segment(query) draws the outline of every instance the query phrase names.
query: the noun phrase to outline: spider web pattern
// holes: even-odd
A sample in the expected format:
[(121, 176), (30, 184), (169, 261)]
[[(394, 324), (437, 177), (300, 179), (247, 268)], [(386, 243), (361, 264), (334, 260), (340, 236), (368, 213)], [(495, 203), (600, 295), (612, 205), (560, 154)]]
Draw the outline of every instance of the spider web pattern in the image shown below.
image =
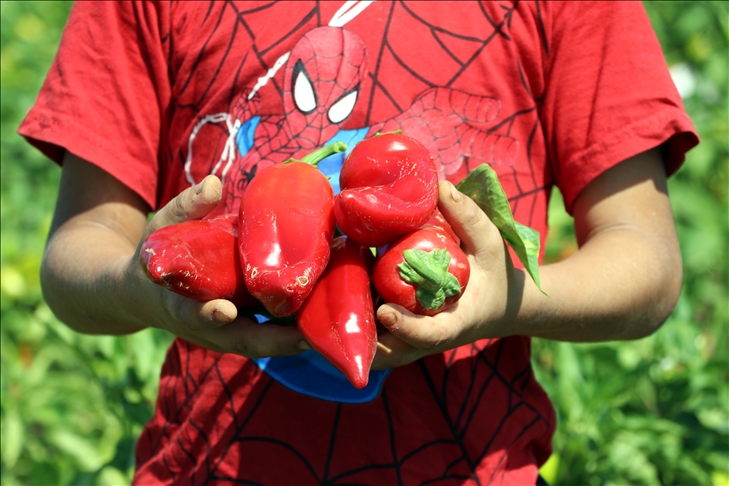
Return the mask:
[[(524, 338), (484, 341), (438, 356), (429, 357), (413, 365), (394, 370), (378, 400), (362, 405), (337, 404), (299, 395), (277, 384), (249, 361), (235, 355), (221, 355), (177, 339), (163, 370), (158, 411), (165, 419), (146, 429), (137, 451), (140, 456), (158, 456), (146, 466), (162, 482), (178, 484), (291, 484), (400, 484), (472, 481), (476, 484), (499, 482), (513, 465), (508, 454), (531, 442), (530, 435), (543, 436), (554, 424), (549, 407), (544, 407), (529, 386), (534, 378), (528, 363), (514, 357), (528, 357), (528, 340)], [(486, 457), (491, 476), (485, 481), (474, 474)]]
[[(398, 44), (399, 35), (394, 35), (394, 40), (386, 31), (377, 64), (373, 69), (371, 91), (366, 121), (376, 118), (376, 107), (391, 103), (399, 113), (406, 111), (409, 100), (398, 100), (398, 87), (403, 84), (422, 84), (424, 90), (428, 88), (458, 86), (460, 80), (479, 60), (479, 56), (494, 42), (511, 40), (510, 31), (515, 14), (528, 2), (480, 2), (469, 5), (470, 9), (464, 16), (478, 16), (483, 18), (491, 28), (480, 35), (464, 34), (460, 25), (443, 26), (441, 19), (429, 14), (427, 6), (416, 2), (398, 2), (391, 4), (387, 24), (396, 24), (400, 16), (409, 16), (420, 24), (420, 28), (410, 29), (413, 37), (432, 40), (424, 49), (435, 49), (440, 47), (452, 61), (449, 69), (427, 70), (409, 63), (402, 54), (405, 49)], [(519, 75), (520, 85), (513, 88), (523, 90), (521, 106), (482, 127), (486, 134), (510, 137), (516, 125), (520, 132), (529, 134), (528, 139), (522, 141), (526, 166), (494, 166), (510, 199), (516, 219), (522, 223), (534, 227), (540, 227), (547, 215), (534, 210), (539, 206), (543, 205), (553, 185), (552, 177), (543, 177), (533, 159), (544, 158), (538, 114), (539, 105), (543, 97), (543, 93), (534, 93), (527, 79), (520, 59), (516, 57), (512, 60)], [(466, 157), (462, 169), (448, 177), (456, 183), (479, 164), (484, 163), (482, 159)], [(546, 56), (549, 52), (539, 2), (533, 2), (539, 34)], [(387, 77), (385, 73), (397, 72), (398, 76)], [(459, 8), (468, 8), (460, 3)]]
[[(137, 447), (137, 483), (174, 484), (484, 484), (505, 482), (515, 472), (547, 459), (555, 418), (547, 397), (535, 382), (530, 363), (530, 339), (514, 337), (500, 340), (484, 340), (392, 370), (378, 399), (357, 405), (326, 402), (295, 393), (274, 381), (251, 361), (238, 356), (212, 352), (177, 338), (170, 349), (162, 373), (156, 414), (143, 433)], [(466, 29), (429, 13), (426, 2), (387, 2), (372, 12), (383, 20), (371, 32), (380, 38), (376, 44), (367, 41), (371, 59), (368, 87), (361, 97), (362, 114), (346, 128), (372, 127), (372, 132), (407, 122), (414, 108), (412, 94), (447, 89), (452, 93), (470, 93), (462, 81), (472, 78), (484, 53), (497, 44), (512, 43), (512, 24), (517, 16), (535, 15), (542, 53), (549, 54), (539, 2), (479, 2), (462, 5), (479, 29)], [(266, 73), (290, 42), (316, 26), (325, 25), (339, 4), (307, 3), (286, 17), (275, 2), (253, 4), (210, 1), (200, 19), (199, 34), (202, 46), (184, 79), (176, 79), (177, 69), (171, 69), (170, 78), (177, 88), (169, 113), (177, 129), (186, 134), (214, 106), (233, 107), (245, 86), (237, 90), (244, 72)], [(519, 158), (517, 164), (495, 164), (517, 220), (534, 228), (546, 228), (546, 204), (552, 183), (550, 172), (543, 167), (546, 157), (538, 113), (542, 95), (517, 56), (510, 65), (521, 81), (513, 88), (520, 103), (506, 103), (494, 93), (481, 92), (478, 96), (500, 104), (500, 114), (473, 121), (470, 127), (488, 136), (519, 141)], [(205, 144), (196, 145), (196, 155), (214, 167), (229, 135), (222, 125), (206, 127)], [(271, 100), (281, 99), (281, 76), (274, 76), (259, 92), (261, 100), (256, 113), (281, 113)], [(411, 36), (419, 39), (445, 61), (435, 69), (407, 53)], [(449, 178), (456, 182), (482, 161), (491, 148), (484, 141), (478, 157), (466, 156)], [(172, 164), (184, 165), (186, 145), (168, 141), (166, 156)], [(207, 50), (219, 52), (216, 66), (200, 75)], [(253, 47), (236, 56), (234, 47), (245, 39)], [(163, 42), (171, 53), (174, 37), (164, 36)], [(269, 27), (271, 16), (280, 20), (277, 30)], [(284, 140), (280, 148), (289, 156), (292, 148)], [(452, 143), (461, 145), (465, 131)], [(497, 105), (481, 105), (486, 113)], [(410, 25), (406, 33), (398, 26)], [(223, 82), (229, 89), (216, 88)]]

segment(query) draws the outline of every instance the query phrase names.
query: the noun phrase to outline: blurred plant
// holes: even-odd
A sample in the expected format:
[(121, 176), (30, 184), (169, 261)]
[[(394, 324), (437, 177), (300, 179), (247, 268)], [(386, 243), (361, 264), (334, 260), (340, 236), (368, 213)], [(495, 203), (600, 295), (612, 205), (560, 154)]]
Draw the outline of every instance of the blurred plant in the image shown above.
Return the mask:
[(122, 338), (77, 335), (56, 320), (42, 299), (38, 276), (43, 248), (57, 191), (60, 170), (22, 140), (16, 133), (19, 122), (33, 102), (54, 55), (72, 2), (1, 2), (2, 27), (0, 36), (1, 102), (2, 115), (1, 180), (0, 311), (1, 315), (0, 346), (2, 370), (1, 395), (2, 437), (0, 483), (4, 485), (30, 484), (47, 485), (76, 484), (129, 484), (134, 460), (134, 445), (144, 423), (150, 418), (156, 397), (159, 372), (170, 337), (160, 332), (146, 331)]
[[(729, 9), (724, 2), (645, 2), (673, 76), (703, 142), (689, 154), (685, 165), (669, 182), (684, 259), (685, 286), (679, 305), (670, 320), (653, 336), (636, 342), (577, 345), (537, 340), (533, 344), (535, 371), (554, 402), (559, 418), (554, 455), (541, 471), (551, 484), (666, 484), (729, 484), (729, 298), (727, 178), (727, 58), (729, 54)], [(120, 338), (78, 335), (57, 321), (43, 301), (38, 280), (40, 261), (61, 172), (14, 133), (27, 108), (32, 105), (55, 51), (72, 2), (1, 2), (1, 172), (0, 318), (2, 453), (0, 465), (1, 485), (128, 484), (134, 460), (133, 447), (140, 430), (151, 415), (157, 392), (159, 370), (171, 337), (151, 330)], [(576, 250), (571, 218), (564, 212), (558, 192), (552, 203), (546, 261), (563, 259)]]
[[(656, 334), (640, 341), (578, 345), (535, 340), (533, 345), (535, 372), (556, 406), (559, 421), (554, 443), (556, 452), (541, 472), (552, 484), (714, 484), (729, 485), (729, 279), (727, 198), (729, 157), (729, 124), (727, 98), (729, 63), (729, 5), (724, 2), (643, 2), (664, 51), (673, 78), (702, 140), (700, 145), (688, 154), (684, 167), (668, 181), (684, 263), (684, 289), (674, 314)], [(546, 261), (555, 261), (571, 254), (576, 248), (571, 218), (564, 212), (559, 193), (552, 201)]]

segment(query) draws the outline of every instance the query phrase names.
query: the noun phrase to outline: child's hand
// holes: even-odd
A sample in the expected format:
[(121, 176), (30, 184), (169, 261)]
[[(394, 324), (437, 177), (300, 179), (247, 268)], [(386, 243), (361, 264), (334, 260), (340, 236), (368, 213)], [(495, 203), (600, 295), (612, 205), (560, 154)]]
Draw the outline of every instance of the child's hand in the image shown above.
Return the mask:
[(541, 286), (550, 296), (545, 296), (523, 270), (514, 268), (500, 233), (473, 201), (457, 192), (446, 181), (440, 184), (439, 208), (461, 240), (471, 266), (471, 276), (464, 294), (454, 307), (433, 317), (417, 316), (391, 305), (383, 305), (378, 311), (378, 319), (391, 332), (381, 335), (373, 368), (379, 369), (406, 364), (422, 357), (482, 339), (519, 335), (573, 342), (595, 342), (643, 338), (653, 332), (664, 322), (675, 306), (681, 287), (681, 259), (666, 184), (665, 166), (659, 149), (652, 149), (630, 158), (606, 171), (583, 189), (573, 206), (578, 251), (566, 259), (540, 268)]
[(468, 285), (461, 299), (452, 307), (432, 317), (416, 315), (396, 305), (384, 304), (377, 312), (378, 319), (390, 332), (380, 335), (373, 369), (382, 369), (406, 364), (425, 356), (447, 350), (485, 338), (508, 335), (508, 314), (513, 311), (514, 296), (519, 293), (523, 280), (523, 274), (514, 269), (500, 233), (482, 210), (469, 198), (461, 194), (450, 182), (441, 182), (439, 189), (439, 208), (458, 236), (471, 266), (471, 273)]
[[(159, 311), (150, 322), (155, 327), (164, 329), (186, 340), (215, 351), (235, 353), (249, 357), (279, 356), (296, 354), (309, 347), (301, 334), (295, 326), (284, 327), (271, 324), (259, 324), (249, 319), (237, 317), (237, 309), (230, 301), (221, 299), (201, 303), (154, 285), (160, 304)], [(205, 216), (217, 206), (221, 197), (221, 182), (216, 176), (209, 176), (197, 185), (184, 191), (156, 213), (145, 230), (132, 262), (135, 267), (131, 272), (130, 278), (148, 280), (139, 263), (139, 252), (143, 241), (154, 231), (163, 227), (193, 219), (199, 219)]]

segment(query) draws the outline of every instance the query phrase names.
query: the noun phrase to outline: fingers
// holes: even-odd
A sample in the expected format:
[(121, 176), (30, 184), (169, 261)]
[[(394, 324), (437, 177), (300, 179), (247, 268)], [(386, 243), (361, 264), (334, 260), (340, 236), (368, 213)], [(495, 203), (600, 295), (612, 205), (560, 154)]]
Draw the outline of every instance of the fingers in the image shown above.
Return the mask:
[(251, 320), (241, 318), (213, 330), (208, 335), (208, 339), (219, 345), (223, 352), (230, 352), (252, 358), (257, 358), (296, 355), (306, 349), (310, 349), (303, 336), (295, 326), (283, 326), (269, 323), (259, 324)]
[(371, 367), (372, 370), (385, 370), (411, 363), (429, 354), (404, 342), (390, 333), (385, 333), (378, 336), (377, 351)]
[(453, 184), (447, 181), (442, 181), (439, 185), (439, 209), (450, 224), (457, 236), (461, 239), (461, 243), (466, 253), (472, 255), (478, 260), (490, 259), (494, 252), (503, 252), (503, 240), (499, 231), (473, 200), (458, 191)]
[(378, 349), (373, 368), (380, 369), (403, 365), (430, 354), (457, 346), (455, 340), (460, 334), (462, 327), (459, 320), (452, 312), (446, 311), (436, 316), (423, 316), (414, 314), (395, 304), (384, 304), (377, 310), (377, 318), (389, 332), (382, 334), (378, 337)]
[(251, 358), (293, 355), (310, 348), (300, 331), (294, 326), (284, 326), (268, 323), (260, 324), (250, 319), (237, 317), (237, 308), (230, 301), (219, 299), (203, 303), (171, 293), (167, 306), (170, 311), (166, 329), (184, 339), (213, 350), (238, 354)]
[[(156, 292), (157, 312), (149, 324), (166, 330), (188, 341), (214, 351), (237, 354), (252, 358), (293, 355), (311, 348), (296, 326), (285, 326), (269, 323), (259, 324), (253, 320), (239, 317), (236, 306), (230, 301), (223, 299), (201, 302), (177, 294), (157, 286), (153, 286)], [(222, 194), (221, 180), (211, 174), (195, 186), (185, 190), (158, 211), (147, 226), (142, 242), (154, 231), (167, 226), (205, 217), (219, 204)], [(149, 282), (140, 265), (135, 270), (135, 277)]]
[(187, 322), (183, 321), (190, 330), (196, 330), (220, 327), (231, 322), (237, 318), (237, 307), (231, 302), (224, 299), (218, 299), (206, 302), (198, 302), (191, 299), (182, 298), (184, 305), (189, 306), (187, 309), (182, 308), (180, 314), (181, 318), (189, 316), (193, 317), (193, 320)]
[(214, 209), (220, 201), (222, 196), (222, 186), (220, 180), (215, 176), (209, 175), (195, 186), (189, 188), (182, 192), (157, 212), (150, 222), (147, 229), (147, 235), (156, 230), (166, 226), (204, 217)]
[(372, 368), (383, 369), (410, 363), (425, 356), (433, 354), (484, 338), (507, 335), (502, 326), (507, 322), (503, 318), (507, 301), (509, 274), (513, 271), (505, 243), (498, 229), (473, 200), (461, 193), (449, 182), (444, 181), (439, 184), (439, 209), (461, 241), (461, 246), (468, 256), (471, 264), (471, 272), (468, 286), (462, 298), (453, 306), (434, 316), (416, 315), (395, 304), (383, 304), (377, 311), (378, 321), (390, 331), (378, 336), (378, 348)]
[(420, 348), (437, 348), (448, 343), (452, 338), (452, 328), (441, 325), (441, 320), (434, 317), (416, 315), (396, 304), (383, 304), (377, 311), (377, 319), (395, 336), (413, 346)]

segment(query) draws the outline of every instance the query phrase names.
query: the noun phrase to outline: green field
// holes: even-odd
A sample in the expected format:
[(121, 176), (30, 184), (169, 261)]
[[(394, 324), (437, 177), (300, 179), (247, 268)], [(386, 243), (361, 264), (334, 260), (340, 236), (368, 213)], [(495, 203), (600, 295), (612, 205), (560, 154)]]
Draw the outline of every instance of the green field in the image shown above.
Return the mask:
[[(533, 362), (539, 378), (554, 402), (559, 418), (554, 455), (541, 472), (554, 485), (729, 485), (729, 208), (727, 203), (729, 154), (729, 108), (727, 101), (729, 62), (729, 4), (725, 2), (645, 2), (674, 78), (703, 141), (669, 184), (682, 250), (685, 280), (682, 296), (673, 315), (658, 333), (641, 341), (580, 345), (535, 340)], [(4, 485), (128, 484), (132, 474), (134, 441), (153, 410), (159, 370), (171, 336), (151, 329), (123, 338), (86, 336), (74, 333), (56, 320), (42, 298), (38, 277), (41, 256), (52, 212), (61, 170), (24, 143), (16, 133), (17, 126), (36, 95), (55, 52), (70, 6), (69, 2), (1, 2), (2, 139), (1, 148), (1, 337), (2, 457), (0, 483)], [(547, 261), (555, 261), (575, 250), (570, 217), (564, 212), (559, 195), (553, 200)]]

